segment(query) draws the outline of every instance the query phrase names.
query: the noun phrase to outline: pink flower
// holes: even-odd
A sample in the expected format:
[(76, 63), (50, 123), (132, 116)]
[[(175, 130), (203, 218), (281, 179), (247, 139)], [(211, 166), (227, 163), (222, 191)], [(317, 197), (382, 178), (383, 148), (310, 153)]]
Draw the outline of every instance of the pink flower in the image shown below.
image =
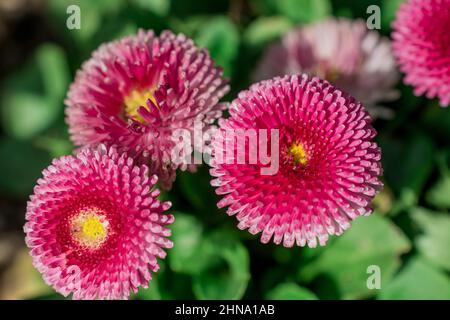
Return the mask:
[(380, 102), (386, 102), (398, 98), (398, 93), (394, 88), (399, 78), (389, 40), (379, 35), (376, 31), (369, 31), (364, 21), (360, 20), (336, 19), (330, 19), (312, 24), (298, 27), (285, 34), (282, 39), (268, 47), (256, 69), (255, 80), (261, 80), (283, 75), (305, 73), (325, 79), (329, 81), (340, 89), (346, 91), (365, 105), (370, 113), (375, 116), (388, 117), (393, 113), (388, 109), (376, 105)]
[[(350, 226), (350, 221), (361, 215), (372, 213), (371, 200), (383, 186), (378, 177), (381, 175), (380, 150), (373, 140), (376, 134), (369, 116), (359, 102), (322, 79), (295, 75), (275, 78), (252, 85), (249, 90), (241, 92), (230, 106), (230, 118), (220, 122), (219, 138), (215, 139), (211, 173), (215, 178), (211, 183), (216, 188), (216, 193), (224, 196), (217, 205), (221, 208), (229, 205), (227, 214), (236, 216), (239, 221), (238, 228), (247, 229), (254, 235), (262, 231), (261, 241), (266, 244), (273, 237), (274, 243), (290, 247), (294, 245), (315, 247), (318, 243), (324, 246), (330, 234), (339, 235)], [(233, 148), (224, 147), (230, 140), (228, 132), (241, 130), (239, 136), (251, 129), (261, 132), (279, 129), (279, 170), (271, 175), (261, 175), (262, 161), (260, 157), (254, 165), (249, 160), (239, 165), (237, 155), (242, 145), (229, 143)], [(223, 161), (218, 161), (217, 154), (223, 154)], [(269, 139), (266, 145), (271, 145), (273, 141)], [(245, 158), (251, 158), (246, 150)], [(259, 142), (259, 150), (264, 146)]]
[(222, 70), (216, 66), (205, 49), (198, 49), (191, 40), (181, 34), (175, 35), (169, 31), (165, 31), (157, 38), (152, 31), (146, 32), (141, 29), (137, 35), (102, 45), (82, 67), (68, 93), (66, 114), (71, 138), (76, 145), (90, 147), (102, 143), (116, 146), (122, 151), (126, 151), (141, 163), (149, 165), (151, 173), (158, 174), (162, 188), (169, 189), (175, 178), (176, 168), (195, 170), (195, 166), (179, 165), (172, 162), (170, 153), (174, 144), (171, 138), (172, 132), (177, 129), (185, 129), (193, 131), (193, 122), (201, 121), (206, 125), (205, 130), (220, 116), (227, 105), (218, 102), (229, 89), (222, 75)]
[(65, 296), (73, 293), (73, 299), (127, 299), (131, 291), (136, 292), (140, 286), (147, 287), (152, 273), (160, 269), (156, 257), (163, 259), (166, 254), (163, 249), (172, 247), (172, 242), (167, 239), (171, 231), (165, 227), (174, 220), (172, 215), (163, 213), (171, 206), (169, 202), (162, 203), (156, 199), (160, 190), (152, 189), (157, 180), (156, 176), (148, 178), (148, 168), (144, 165), (138, 166), (125, 154), (120, 154), (113, 148), (108, 149), (102, 144), (96, 149), (84, 149), (75, 156), (65, 156), (53, 161), (52, 165), (43, 171), (43, 178), (39, 179), (28, 204), (25, 224), (26, 242), (30, 250), (34, 265), (42, 274), (45, 281), (57, 291)]
[(441, 106), (449, 106), (450, 100), (450, 0), (409, 0), (401, 5), (397, 13), (397, 17), (393, 24), (393, 44), (394, 52), (401, 69), (406, 75), (404, 82), (415, 87), (415, 95), (424, 95), (428, 98), (438, 97), (440, 102)]

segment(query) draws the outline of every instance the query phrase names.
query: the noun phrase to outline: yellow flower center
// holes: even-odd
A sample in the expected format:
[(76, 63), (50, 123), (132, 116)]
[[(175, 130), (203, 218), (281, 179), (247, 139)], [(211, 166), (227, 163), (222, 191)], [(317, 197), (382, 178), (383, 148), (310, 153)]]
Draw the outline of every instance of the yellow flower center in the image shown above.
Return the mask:
[(128, 117), (132, 118), (138, 122), (145, 123), (144, 119), (138, 112), (139, 107), (145, 107), (149, 112), (150, 110), (147, 104), (147, 100), (152, 101), (159, 111), (159, 107), (155, 98), (154, 95), (156, 88), (151, 88), (149, 89), (144, 89), (140, 90), (136, 89), (132, 90), (124, 99), (125, 108), (125, 112)]
[(332, 68), (326, 72), (325, 79), (333, 83), (334, 82), (341, 76), (340, 71), (334, 68)]
[(84, 246), (91, 248), (97, 248), (106, 241), (108, 234), (108, 222), (103, 215), (99, 214), (98, 210), (95, 209), (87, 211), (82, 211), (72, 219), (71, 224), (72, 229), (72, 234), (77, 242)]
[(341, 73), (339, 69), (333, 66), (328, 66), (324, 64), (319, 64), (313, 71), (314, 74), (329, 81), (333, 83), (341, 77)]
[(308, 159), (307, 154), (305, 150), (303, 145), (300, 143), (294, 143), (289, 147), (288, 151), (289, 153), (293, 158), (294, 162), (297, 166), (299, 164), (303, 166), (307, 165)]

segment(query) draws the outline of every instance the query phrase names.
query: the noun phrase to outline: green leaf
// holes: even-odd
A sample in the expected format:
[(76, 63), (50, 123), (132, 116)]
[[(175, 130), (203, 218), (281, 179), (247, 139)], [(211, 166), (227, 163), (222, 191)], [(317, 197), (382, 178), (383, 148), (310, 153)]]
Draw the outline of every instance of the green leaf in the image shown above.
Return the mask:
[[(66, 38), (74, 41), (84, 48), (89, 41), (93, 40), (94, 36), (102, 27), (102, 19), (106, 16), (116, 15), (121, 9), (125, 2), (121, 0), (99, 0), (95, 1), (87, 0), (52, 0), (49, 7), (52, 18), (52, 22), (55, 23), (55, 30), (61, 33)], [(66, 22), (70, 15), (67, 12), (67, 8), (71, 5), (77, 5), (80, 9), (80, 29), (69, 30), (66, 25)]]
[(44, 86), (44, 93), (47, 98), (55, 103), (61, 103), (61, 104), (67, 90), (70, 80), (69, 72), (64, 51), (57, 46), (50, 44), (41, 45), (36, 53), (36, 58)]
[(170, 19), (169, 25), (172, 30), (177, 33), (182, 33), (189, 37), (193, 38), (199, 30), (203, 28), (203, 26), (209, 21), (210, 17), (203, 15), (194, 15), (196, 16), (191, 16), (184, 19), (180, 19), (175, 17)]
[[(192, 173), (184, 171), (179, 173), (176, 182), (175, 181), (176, 187), (180, 187), (180, 191), (183, 195), (197, 210), (201, 210), (205, 209), (205, 200), (207, 200), (203, 192), (199, 192), (199, 188), (203, 189), (204, 184), (200, 183), (199, 184), (199, 180), (203, 180), (199, 172)], [(193, 185), (196, 185), (196, 189), (192, 188)], [(209, 181), (207, 187), (210, 188)]]
[(41, 171), (50, 164), (51, 160), (49, 154), (32, 146), (30, 143), (22, 142), (10, 139), (0, 139), (0, 190), (9, 195), (19, 198), (26, 198), (32, 191), (37, 179), (41, 176)]
[(314, 293), (305, 288), (301, 287), (295, 283), (284, 283), (279, 285), (270, 291), (266, 294), (266, 298), (270, 300), (318, 300)]
[(276, 3), (279, 14), (280, 13), (291, 19), (292, 21), (297, 22), (303, 22), (301, 23), (311, 22), (322, 19), (330, 15), (332, 10), (331, 4), (329, 0), (277, 0)]
[(450, 208), (450, 176), (443, 176), (426, 192), (426, 198), (427, 202), (436, 207), (441, 208)]
[(385, 171), (385, 176), (389, 184), (397, 194), (401, 194), (403, 190), (408, 189), (412, 190), (415, 195), (419, 195), (432, 171), (434, 164), (435, 147), (433, 142), (425, 132), (415, 132), (409, 136), (406, 141), (402, 140), (397, 140), (389, 136), (383, 136), (380, 142), (383, 152), (382, 160)]
[(272, 17), (261, 17), (257, 19), (250, 24), (246, 30), (244, 34), (244, 39), (245, 43), (251, 46), (260, 47), (277, 38), (278, 38), (290, 29), (291, 29), (293, 25), (287, 18), (280, 16), (274, 16)]
[(414, 208), (411, 212), (411, 217), (416, 224), (422, 229), (424, 233), (415, 239), (416, 245), (420, 253), (436, 265), (450, 271), (450, 232), (449, 234), (450, 226), (450, 216), (447, 214), (438, 213), (422, 208)]
[(175, 215), (176, 219), (171, 228), (172, 230), (172, 240), (174, 243), (174, 247), (172, 248), (168, 257), (171, 269), (176, 272), (191, 274), (201, 273), (208, 263), (208, 249), (203, 239), (203, 227), (201, 222), (193, 216), (177, 212)]
[(224, 232), (216, 232), (208, 237), (207, 243), (210, 247), (210, 252), (214, 252), (215, 256), (210, 257), (210, 264), (206, 270), (199, 274), (194, 275), (193, 280), (193, 289), (195, 296), (199, 299), (240, 299), (244, 294), (250, 277), (249, 270), (249, 256), (246, 248), (239, 242), (234, 239), (228, 234)]
[(26, 139), (34, 136), (50, 126), (54, 119), (54, 105), (40, 96), (29, 93), (15, 93), (11, 92), (3, 99), (3, 108), (2, 113), (3, 127), (9, 136), (21, 139)]
[(383, 29), (389, 30), (392, 22), (395, 18), (397, 10), (398, 10), (401, 3), (405, 1), (406, 0), (382, 0), (381, 5), (381, 22)]
[[(149, 284), (148, 288), (140, 288), (137, 294), (133, 295), (132, 299), (143, 300), (161, 300), (161, 296), (160, 291), (159, 284), (157, 276), (156, 277), (155, 274), (152, 277), (152, 279)], [(161, 271), (158, 271), (158, 277), (160, 272)]]
[(382, 284), (387, 282), (400, 265), (399, 256), (410, 250), (410, 243), (400, 230), (386, 218), (376, 213), (368, 217), (359, 217), (352, 223), (352, 227), (327, 247), (325, 251), (315, 260), (299, 269), (299, 280), (309, 281), (319, 275), (324, 275), (332, 279), (339, 288), (342, 298), (347, 299), (362, 298), (374, 294), (373, 290), (368, 289), (366, 284), (368, 276), (367, 268), (372, 265), (378, 265), (382, 271)]
[[(36, 135), (51, 126), (57, 118), (63, 114), (63, 99), (69, 83), (69, 72), (67, 66), (67, 62), (64, 53), (59, 47), (49, 44), (45, 44), (39, 47), (31, 61), (24, 69), (14, 75), (6, 81), (4, 91), (2, 102), (3, 106), (2, 110), (2, 123), (6, 133), (12, 137), (20, 139), (27, 139)], [(37, 84), (43, 84), (39, 87)]]
[(450, 114), (446, 108), (442, 108), (437, 101), (433, 100), (428, 102), (423, 114), (420, 119), (421, 123), (423, 123), (428, 133), (432, 133), (434, 137), (438, 140), (448, 144), (450, 141)]
[(427, 191), (426, 195), (426, 199), (428, 203), (438, 208), (450, 208), (450, 171), (448, 161), (449, 157), (450, 158), (448, 153), (445, 152), (438, 155), (438, 164), (441, 175), (436, 183)]
[(208, 49), (212, 57), (218, 65), (224, 67), (224, 73), (229, 77), (232, 73), (232, 65), (238, 53), (239, 45), (239, 33), (236, 26), (225, 16), (220, 16), (211, 19), (200, 29), (195, 38), (196, 43), (201, 47), (204, 47)]
[(47, 151), (51, 156), (53, 158), (57, 158), (62, 156), (71, 154), (73, 151), (73, 146), (69, 140), (65, 138), (61, 138), (46, 136), (41, 136), (36, 138), (35, 142), (35, 146)]
[(135, 0), (132, 2), (136, 3), (139, 7), (149, 11), (159, 16), (164, 17), (168, 15), (170, 8), (170, 0)]
[(195, 208), (197, 216), (204, 215), (208, 221), (213, 221), (221, 218), (222, 216), (210, 214), (217, 211), (216, 202), (217, 204), (217, 198), (210, 184), (211, 178), (209, 174), (207, 166), (202, 166), (198, 168), (197, 172), (193, 173), (185, 171), (178, 174), (174, 187), (175, 190), (180, 192), (185, 199)]
[(436, 269), (419, 258), (415, 256), (407, 265), (393, 280), (384, 286), (383, 285), (378, 298), (381, 299), (392, 300), (396, 299), (401, 300), (446, 300), (450, 299), (450, 281), (448, 276)]

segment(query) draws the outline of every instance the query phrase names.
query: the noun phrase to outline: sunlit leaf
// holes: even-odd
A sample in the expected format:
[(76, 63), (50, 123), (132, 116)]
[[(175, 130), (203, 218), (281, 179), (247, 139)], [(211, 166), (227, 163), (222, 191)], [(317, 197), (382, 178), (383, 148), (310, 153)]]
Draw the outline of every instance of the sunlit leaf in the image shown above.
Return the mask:
[(217, 232), (208, 237), (207, 244), (211, 247), (210, 251), (216, 253), (211, 258), (209, 267), (201, 273), (194, 276), (193, 281), (193, 287), (194, 293), (198, 299), (240, 299), (244, 294), (250, 277), (249, 270), (249, 258), (247, 250), (241, 243), (232, 238), (226, 232)]
[(419, 300), (423, 299), (428, 300), (446, 300), (450, 299), (450, 282), (449, 278), (446, 274), (439, 271), (416, 256), (414, 259), (410, 260), (407, 266), (390, 282), (383, 286), (378, 297), (379, 299), (400, 300)]
[(447, 160), (450, 158), (448, 153), (439, 154), (438, 159), (439, 170), (441, 174), (436, 183), (429, 188), (426, 194), (426, 199), (428, 203), (438, 208), (450, 208), (450, 167)]
[(182, 272), (190, 274), (193, 274), (202, 272), (209, 262), (208, 257), (209, 252), (204, 240), (203, 227), (202, 222), (201, 222), (193, 216), (177, 212), (175, 215), (176, 219), (171, 227), (172, 231), (172, 236), (171, 238), (174, 243), (174, 247), (172, 248), (168, 257), (171, 269), (176, 272)]
[(244, 34), (244, 39), (245, 43), (251, 46), (261, 46), (281, 36), (290, 29), (291, 29), (293, 25), (291, 21), (284, 17), (280, 16), (275, 16), (271, 17), (262, 17), (254, 21), (249, 25)]
[(226, 17), (219, 16), (211, 19), (201, 27), (195, 38), (196, 43), (201, 47), (207, 47), (212, 57), (218, 65), (223, 67), (226, 75), (232, 75), (232, 64), (237, 56), (239, 47), (239, 33), (235, 25)]
[(329, 0), (277, 0), (276, 3), (277, 8), (280, 13), (288, 17), (295, 22), (310, 22), (318, 20), (326, 17), (331, 14), (332, 8)]
[(438, 266), (450, 271), (450, 215), (436, 212), (421, 208), (414, 208), (411, 212), (411, 217), (424, 233), (416, 237), (415, 241), (418, 249), (422, 255)]
[[(63, 101), (69, 82), (69, 73), (64, 53), (59, 47), (49, 44), (44, 44), (38, 48), (35, 54), (27, 65), (20, 71), (7, 80), (3, 89), (2, 110), (2, 123), (7, 134), (14, 138), (25, 139), (32, 137), (51, 126), (58, 117), (63, 115)], [(29, 79), (33, 79), (32, 83)]]
[(382, 0), (381, 5), (381, 19), (382, 27), (388, 31), (390, 27), (392, 22), (395, 18), (396, 13), (402, 2), (406, 1), (404, 0)]
[(376, 293), (367, 287), (367, 280), (369, 276), (368, 267), (374, 265), (379, 267), (382, 272), (381, 284), (385, 284), (398, 268), (400, 264), (399, 256), (410, 249), (410, 242), (397, 227), (386, 218), (376, 213), (368, 217), (359, 217), (353, 223), (352, 227), (330, 244), (318, 258), (309, 264), (300, 267), (299, 281), (309, 281), (319, 275), (325, 275), (333, 280), (339, 289), (342, 298), (349, 299), (367, 297)]

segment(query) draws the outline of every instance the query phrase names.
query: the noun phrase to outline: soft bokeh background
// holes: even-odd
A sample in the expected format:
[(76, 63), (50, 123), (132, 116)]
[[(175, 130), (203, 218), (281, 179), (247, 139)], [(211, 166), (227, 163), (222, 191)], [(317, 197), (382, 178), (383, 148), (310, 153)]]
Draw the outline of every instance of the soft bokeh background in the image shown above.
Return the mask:
[[(217, 198), (210, 184), (207, 168), (203, 166), (196, 174), (180, 174), (172, 191), (163, 196), (172, 201), (176, 220), (172, 228), (175, 245), (147, 290), (141, 290), (134, 298), (139, 299), (208, 299), (268, 298), (305, 299), (450, 299), (450, 109), (440, 109), (436, 102), (413, 96), (410, 88), (398, 84), (402, 97), (386, 106), (394, 110), (396, 116), (390, 120), (376, 120), (375, 126), (379, 132), (378, 141), (382, 147), (385, 189), (375, 200), (376, 213), (369, 217), (359, 218), (342, 237), (333, 238), (325, 248), (286, 248), (260, 244), (259, 238), (237, 230), (235, 220), (216, 208)], [(375, 3), (381, 6), (382, 33), (389, 36), (389, 26), (400, 0), (188, 0), (87, 0), (83, 1), (65, 0), (0, 0), (0, 299), (62, 299), (45, 285), (33, 267), (24, 243), (23, 225), (26, 201), (41, 171), (54, 157), (70, 153), (72, 148), (64, 121), (64, 98), (69, 84), (80, 65), (100, 43), (133, 33), (140, 27), (154, 30), (158, 33), (165, 28), (184, 33), (193, 38), (199, 46), (206, 47), (232, 80), (228, 101), (250, 84), (249, 77), (264, 47), (294, 25), (319, 20), (329, 15), (367, 18), (366, 7)], [(81, 9), (81, 30), (67, 30), (66, 25), (66, 7), (77, 3)], [(382, 284), (380, 290), (371, 290), (366, 287), (367, 267), (374, 264), (381, 268)]]

